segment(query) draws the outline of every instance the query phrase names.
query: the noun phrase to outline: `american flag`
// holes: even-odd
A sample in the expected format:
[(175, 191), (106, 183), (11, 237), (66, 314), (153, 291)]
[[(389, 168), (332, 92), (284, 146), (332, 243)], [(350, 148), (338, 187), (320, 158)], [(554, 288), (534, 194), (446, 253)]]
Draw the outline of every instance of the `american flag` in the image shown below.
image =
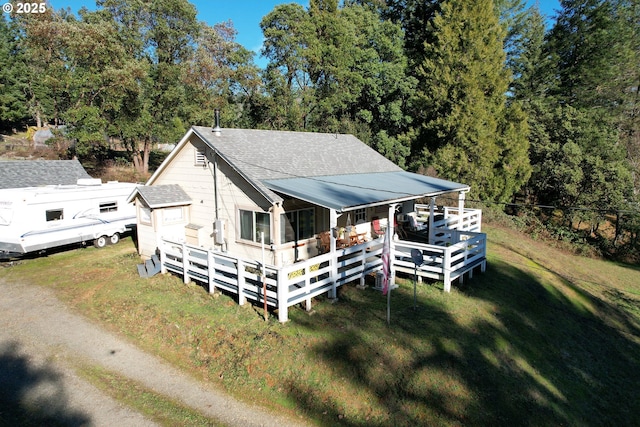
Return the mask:
[(389, 229), (385, 234), (383, 246), (382, 258), (383, 276), (383, 283), (382, 294), (386, 295), (389, 289), (390, 273), (390, 252)]

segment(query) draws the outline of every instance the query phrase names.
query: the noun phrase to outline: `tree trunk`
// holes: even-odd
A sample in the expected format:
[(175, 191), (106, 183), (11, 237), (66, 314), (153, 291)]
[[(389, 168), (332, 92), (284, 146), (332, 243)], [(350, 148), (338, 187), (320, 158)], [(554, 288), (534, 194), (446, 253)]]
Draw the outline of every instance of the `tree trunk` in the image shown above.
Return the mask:
[(149, 138), (145, 138), (143, 150), (143, 173), (145, 176), (148, 174), (149, 166), (149, 159), (150, 155), (151, 147), (152, 146), (151, 141)]
[(135, 150), (132, 155), (132, 157), (134, 168), (137, 172), (141, 172), (142, 170), (142, 160), (140, 154), (138, 150)]
[(621, 226), (621, 215), (619, 211), (617, 212), (616, 213), (615, 234), (613, 244), (614, 248), (616, 248), (620, 234)]

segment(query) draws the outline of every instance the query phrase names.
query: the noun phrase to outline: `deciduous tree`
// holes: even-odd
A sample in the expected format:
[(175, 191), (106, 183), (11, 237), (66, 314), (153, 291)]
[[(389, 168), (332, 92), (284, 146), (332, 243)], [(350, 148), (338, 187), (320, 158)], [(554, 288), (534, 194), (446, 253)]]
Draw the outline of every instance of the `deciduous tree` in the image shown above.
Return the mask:
[(19, 32), (15, 24), (6, 21), (3, 14), (0, 18), (0, 129), (8, 129), (17, 124), (24, 121), (28, 116), (26, 105), (27, 74), (28, 68), (25, 62), (25, 55), (19, 43)]

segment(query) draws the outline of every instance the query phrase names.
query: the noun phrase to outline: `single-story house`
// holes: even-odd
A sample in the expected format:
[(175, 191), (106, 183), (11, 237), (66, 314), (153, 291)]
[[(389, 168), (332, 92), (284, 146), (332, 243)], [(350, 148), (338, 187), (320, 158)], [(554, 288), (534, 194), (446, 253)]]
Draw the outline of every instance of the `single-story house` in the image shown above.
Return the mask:
[[(127, 200), (136, 204), (137, 215), (138, 251), (149, 267), (183, 275), (186, 283), (193, 279), (208, 284), (211, 293), (218, 287), (238, 295), (240, 305), (248, 298), (278, 308), (281, 322), (287, 320), (287, 308), (302, 301), (310, 310), (311, 298), (323, 292), (335, 297), (337, 286), (359, 279), (364, 286), (364, 276), (382, 270), (383, 235), (390, 234), (391, 272), (414, 272), (412, 253), (419, 250), (425, 262), (417, 271), (422, 277), (442, 279), (448, 292), (452, 280), (460, 279), (477, 266), (485, 267), (486, 236), (481, 231), (481, 210), (464, 208), (465, 194), (471, 189), (467, 185), (405, 171), (353, 136), (340, 134), (216, 128), (192, 126), (144, 186), (139, 186)], [(437, 210), (435, 198), (448, 192), (457, 195), (458, 205)], [(430, 198), (430, 204), (416, 204), (421, 198)]]
[(318, 235), (333, 228), (343, 229), (350, 225), (358, 228), (366, 239), (376, 237), (371, 225), (374, 219), (387, 220), (389, 204), (399, 204), (406, 213), (414, 211), (413, 204), (416, 199), (454, 192), (465, 194), (470, 186), (405, 171), (353, 136), (340, 134), (234, 129), (215, 130), (210, 127), (193, 126), (144, 186), (137, 189), (129, 199), (136, 202), (138, 213), (139, 253), (145, 259), (155, 253), (160, 238), (183, 240), (196, 245), (241, 256), (250, 259), (259, 259), (261, 255), (261, 232), (269, 252), (267, 262), (278, 267), (315, 256), (322, 250)]

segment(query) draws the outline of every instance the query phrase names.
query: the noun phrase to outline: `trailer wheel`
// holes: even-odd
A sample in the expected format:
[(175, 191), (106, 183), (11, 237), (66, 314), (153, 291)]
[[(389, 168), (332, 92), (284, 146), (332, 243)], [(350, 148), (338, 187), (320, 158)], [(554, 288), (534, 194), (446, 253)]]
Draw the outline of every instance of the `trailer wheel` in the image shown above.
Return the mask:
[(114, 233), (109, 239), (109, 244), (110, 244), (114, 245), (118, 243), (120, 239), (120, 237), (119, 233)]
[(108, 241), (106, 236), (100, 236), (94, 240), (94, 246), (97, 248), (103, 248), (107, 245), (107, 241)]

